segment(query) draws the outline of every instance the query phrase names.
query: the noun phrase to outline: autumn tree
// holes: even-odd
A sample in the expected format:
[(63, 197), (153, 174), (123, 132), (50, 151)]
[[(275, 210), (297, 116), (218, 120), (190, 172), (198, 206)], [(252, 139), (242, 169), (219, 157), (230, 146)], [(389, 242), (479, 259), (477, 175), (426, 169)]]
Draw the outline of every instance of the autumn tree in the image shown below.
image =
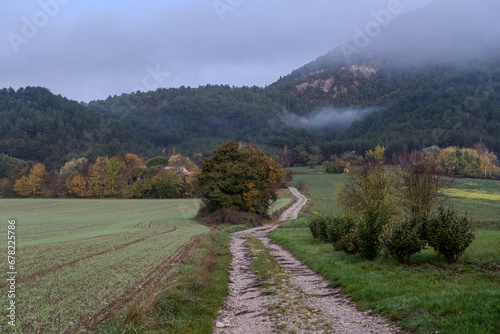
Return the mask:
[(68, 178), (66, 182), (66, 186), (68, 190), (68, 193), (77, 197), (87, 197), (89, 194), (88, 184), (86, 179), (81, 175), (77, 172), (73, 172), (73, 174)]
[(197, 172), (199, 168), (188, 158), (190, 157), (185, 157), (179, 154), (170, 157), (168, 161), (168, 165), (173, 167), (182, 168), (182, 167), (191, 172)]
[(45, 177), (44, 192), (45, 195), (50, 198), (65, 197), (67, 193), (67, 190), (65, 182), (65, 178), (56, 171), (52, 170), (53, 171), (48, 172)]
[(106, 170), (105, 183), (104, 181), (106, 191), (105, 195), (109, 197), (120, 197), (121, 192), (125, 187), (127, 180), (122, 176), (122, 172), (126, 169), (126, 165), (123, 158), (120, 156), (113, 156), (108, 162)]
[(87, 183), (88, 183), (88, 189), (90, 194), (95, 197), (104, 197), (108, 191), (106, 187), (106, 179), (108, 171), (108, 165), (109, 161), (108, 157), (99, 157), (93, 165), (91, 166)]
[(46, 169), (44, 165), (40, 163), (34, 165), (29, 175), (28, 180), (32, 195), (42, 195), (44, 192), (44, 184), (46, 176)]
[(165, 170), (162, 166), (157, 166), (153, 171), (151, 169), (134, 183), (132, 189), (134, 197), (141, 198), (177, 198), (182, 197), (182, 190), (184, 185), (184, 181), (181, 175), (175, 171)]
[(151, 179), (149, 189), (151, 197), (158, 198), (178, 198), (181, 196), (181, 192), (184, 182), (180, 174), (170, 171), (166, 171), (162, 168), (158, 168), (156, 175)]
[(466, 148), (448, 147), (440, 150), (437, 156), (437, 160), (439, 167), (439, 171), (444, 174), (452, 176), (463, 177), (491, 178), (494, 179), (500, 177), (500, 168), (496, 166), (497, 156), (491, 152), (483, 145), (476, 145), (475, 149)]
[(134, 154), (129, 153), (124, 156), (124, 161), (126, 165), (126, 168), (129, 173), (128, 175), (130, 180), (134, 181), (134, 180), (141, 172), (144, 168), (142, 161), (138, 156)]
[[(176, 171), (182, 175), (185, 181), (183, 188), (183, 192), (185, 197), (193, 197), (195, 193), (196, 189), (195, 182), (196, 184), (196, 177), (199, 172), (199, 168), (196, 164), (192, 162), (190, 158), (178, 154), (170, 157), (168, 163), (169, 167), (174, 167)], [(187, 172), (187, 174), (184, 173)]]
[(15, 182), (14, 187), (14, 192), (20, 196), (26, 197), (31, 196), (39, 196), (43, 195), (45, 190), (44, 185), (46, 174), (46, 170), (44, 164), (38, 163), (31, 168), (29, 172), (28, 176), (23, 176)]
[(28, 177), (23, 175), (22, 177), (17, 180), (16, 181), (13, 188), (14, 192), (19, 196), (23, 197), (27, 197), (31, 195), (31, 188), (29, 184)]
[(249, 145), (240, 148), (236, 142), (229, 141), (218, 148), (211, 157), (205, 159), (202, 164), (200, 173), (197, 178), (199, 189), (203, 199), (203, 205), (210, 213), (222, 209), (229, 209), (237, 211), (256, 213), (261, 216), (266, 216), (271, 204), (276, 198), (276, 189), (283, 183), (284, 173), (280, 165), (274, 160), (266, 155), (265, 152)]

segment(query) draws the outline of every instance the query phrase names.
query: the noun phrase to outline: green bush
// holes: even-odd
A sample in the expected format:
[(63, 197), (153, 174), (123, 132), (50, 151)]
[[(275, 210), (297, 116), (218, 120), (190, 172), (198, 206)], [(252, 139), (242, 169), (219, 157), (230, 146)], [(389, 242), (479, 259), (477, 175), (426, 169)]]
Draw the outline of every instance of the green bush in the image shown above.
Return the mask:
[(388, 252), (392, 256), (402, 263), (409, 263), (410, 256), (421, 251), (425, 245), (425, 241), (421, 238), (422, 232), (422, 227), (425, 226), (426, 220), (423, 216), (420, 218), (410, 218), (383, 226), (383, 231), (379, 238), (382, 248)]
[(316, 214), (311, 218), (310, 218), (308, 226), (314, 238), (315, 238), (324, 242), (329, 242), (328, 238), (327, 229), (329, 221), (329, 217), (318, 214)]
[(341, 238), (349, 234), (351, 231), (356, 229), (356, 222), (353, 218), (349, 217), (344, 217), (336, 216), (329, 218), (329, 222), (327, 226), (327, 230), (328, 242), (332, 243), (336, 250), (344, 250), (338, 245)]
[(332, 173), (339, 174), (344, 173), (345, 168), (346, 166), (345, 162), (339, 160), (339, 161), (332, 162), (330, 161), (324, 161), (322, 164), (323, 167), (327, 173)]
[(351, 233), (356, 230), (357, 223), (355, 219), (349, 217), (331, 216), (327, 216), (316, 214), (311, 218), (309, 220), (309, 228), (314, 238), (326, 243), (332, 243), (335, 250), (341, 250), (350, 253), (356, 253), (358, 249), (357, 237), (357, 233)]
[(428, 222), (427, 231), (428, 244), (439, 254), (444, 256), (449, 263), (457, 262), (460, 256), (464, 253), (467, 247), (471, 244), (475, 237), (472, 220), (466, 216), (458, 216), (451, 206), (446, 209), (440, 206), (436, 215), (431, 217)]
[(369, 210), (364, 212), (362, 217), (358, 225), (359, 251), (362, 257), (371, 260), (375, 259), (378, 254), (380, 246), (379, 236), (383, 230), (383, 226), (387, 224), (389, 220), (389, 214), (381, 213), (374, 210)]

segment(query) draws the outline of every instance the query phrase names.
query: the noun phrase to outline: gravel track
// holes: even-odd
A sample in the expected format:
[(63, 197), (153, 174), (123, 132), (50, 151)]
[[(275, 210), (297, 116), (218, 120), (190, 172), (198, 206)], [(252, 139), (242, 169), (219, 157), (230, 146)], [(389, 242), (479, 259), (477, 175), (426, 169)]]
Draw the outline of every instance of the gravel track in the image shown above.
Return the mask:
[[(381, 317), (376, 317), (356, 309), (354, 303), (344, 296), (339, 288), (331, 288), (326, 280), (309, 269), (289, 252), (271, 242), (267, 235), (280, 224), (271, 224), (254, 228), (232, 234), (230, 248), (233, 256), (230, 271), (229, 295), (224, 306), (220, 311), (213, 333), (217, 334), (256, 333), (373, 333), (403, 333), (400, 329)], [(280, 284), (273, 286), (273, 293), (267, 293), (263, 286), (269, 282), (264, 282), (251, 271), (250, 264), (255, 258), (255, 252), (251, 250), (247, 241), (248, 237), (261, 240), (266, 250), (277, 260), (282, 279)], [(308, 200), (295, 188), (289, 189), (298, 199), (280, 218), (280, 222), (296, 219), (298, 214)]]

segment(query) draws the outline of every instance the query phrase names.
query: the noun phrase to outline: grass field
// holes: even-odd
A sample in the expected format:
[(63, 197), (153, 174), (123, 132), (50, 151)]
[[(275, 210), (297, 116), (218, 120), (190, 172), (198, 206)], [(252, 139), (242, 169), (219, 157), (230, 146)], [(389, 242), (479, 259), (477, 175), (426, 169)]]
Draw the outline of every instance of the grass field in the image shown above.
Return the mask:
[[(15, 333), (76, 333), (96, 322), (108, 317), (110, 312), (121, 313), (125, 305), (142, 294), (148, 294), (171, 278), (192, 247), (196, 245), (200, 235), (208, 233), (209, 229), (191, 220), (198, 210), (199, 200), (43, 200), (29, 199), (19, 200), (1, 199), (0, 208), (3, 229), (7, 235), (7, 223), (9, 219), (16, 219), (16, 265), (17, 277), (16, 286), (17, 324)], [(6, 298), (1, 298), (2, 316), (6, 311)], [(5, 333), (6, 323), (2, 322), (0, 329)]]
[[(388, 317), (413, 333), (500, 333), (500, 254), (496, 251), (500, 237), (500, 224), (497, 209), (500, 203), (488, 197), (472, 198), (474, 193), (495, 194), (500, 184), (496, 181), (487, 181), (462, 179), (455, 182), (446, 197), (460, 211), (468, 211), (483, 228), (476, 230), (476, 238), (457, 264), (448, 264), (430, 249), (411, 257), (412, 265), (401, 265), (394, 260), (378, 256), (375, 261), (367, 261), (358, 256), (334, 251), (332, 245), (321, 243), (313, 238), (307, 226), (308, 222), (307, 215), (301, 214), (298, 220), (276, 230), (271, 236), (274, 241), (281, 244), (311, 268), (331, 281), (333, 286), (341, 286), (344, 292), (357, 302), (358, 308), (370, 310)], [(294, 176), (294, 182), (302, 181), (307, 188), (313, 201), (311, 212), (332, 213), (341, 213), (341, 209), (334, 204), (332, 197), (336, 185), (345, 181), (345, 176), (320, 174), (309, 175), (302, 174)], [(452, 191), (467, 191), (469, 196), (460, 197)]]
[(281, 209), (292, 202), (294, 197), (292, 193), (287, 189), (279, 189), (277, 196), (278, 198), (273, 204), (270, 209), (271, 213), (275, 212)]
[[(466, 213), (473, 218), (478, 227), (485, 227), (494, 228), (499, 226), (495, 223), (500, 221), (500, 181), (468, 179), (454, 179), (450, 188), (445, 190), (441, 199), (444, 205), (452, 204), (460, 214)], [(310, 211), (325, 214), (342, 214), (342, 208), (335, 203), (333, 195), (337, 185), (347, 181), (345, 174), (331, 174), (321, 173), (321, 168), (312, 169), (301, 167), (303, 168), (292, 168), (293, 172), (305, 173), (309, 170), (312, 174), (299, 174), (294, 176), (293, 182), (297, 183), (301, 182), (306, 187), (313, 200), (313, 204)]]

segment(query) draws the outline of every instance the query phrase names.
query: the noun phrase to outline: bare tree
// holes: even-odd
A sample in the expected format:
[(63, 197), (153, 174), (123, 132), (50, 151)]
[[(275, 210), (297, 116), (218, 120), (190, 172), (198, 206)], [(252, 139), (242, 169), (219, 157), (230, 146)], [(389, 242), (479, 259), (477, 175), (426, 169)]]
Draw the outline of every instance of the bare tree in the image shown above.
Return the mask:
[(424, 216), (428, 216), (438, 202), (440, 193), (449, 186), (449, 182), (442, 176), (438, 174), (438, 167), (435, 155), (427, 156), (421, 151), (413, 151), (400, 158), (400, 179), (401, 185), (400, 190), (403, 210), (412, 217)]

